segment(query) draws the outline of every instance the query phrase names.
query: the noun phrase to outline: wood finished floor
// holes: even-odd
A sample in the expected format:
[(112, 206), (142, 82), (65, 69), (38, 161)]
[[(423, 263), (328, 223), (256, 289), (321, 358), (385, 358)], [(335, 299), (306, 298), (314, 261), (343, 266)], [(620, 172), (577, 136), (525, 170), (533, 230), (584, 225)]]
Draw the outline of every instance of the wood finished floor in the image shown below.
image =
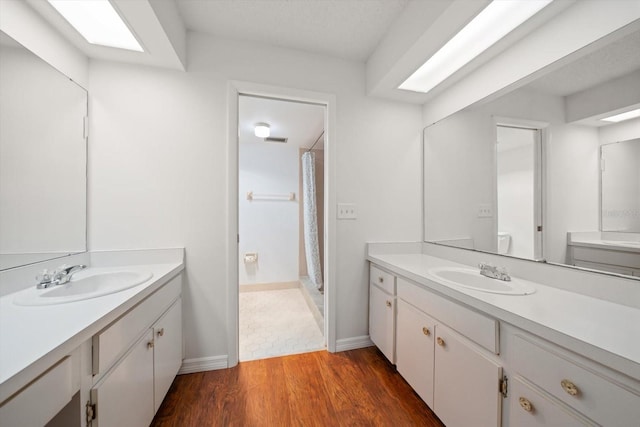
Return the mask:
[(177, 376), (153, 421), (153, 427), (224, 426), (278, 426), (429, 426), (440, 427), (444, 426), (384, 357), (375, 347), (332, 354), (324, 351), (240, 363), (236, 368)]

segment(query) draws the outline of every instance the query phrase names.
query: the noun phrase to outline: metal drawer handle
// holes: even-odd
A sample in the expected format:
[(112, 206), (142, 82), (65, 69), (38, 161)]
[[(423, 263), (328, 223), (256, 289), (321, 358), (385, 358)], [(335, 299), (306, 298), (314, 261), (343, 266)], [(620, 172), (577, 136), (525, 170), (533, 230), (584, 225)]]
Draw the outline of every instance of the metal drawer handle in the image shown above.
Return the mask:
[(445, 342), (441, 337), (437, 337), (437, 344), (442, 347), (444, 347), (445, 346)]
[(575, 396), (579, 394), (579, 390), (578, 390), (577, 386), (570, 381), (564, 378), (561, 382), (561, 386), (563, 390), (567, 393), (572, 396)]
[(381, 276), (380, 275), (378, 279), (379, 283), (383, 283), (384, 282), (384, 278)]
[(150, 349), (154, 347), (154, 340), (152, 340), (147, 343), (147, 348)]
[(424, 327), (423, 326), (422, 331), (425, 336), (429, 336), (430, 335), (430, 331), (428, 327)]
[(157, 333), (158, 336), (161, 337), (164, 335), (164, 328), (162, 328), (158, 330)]
[(527, 412), (532, 412), (533, 410), (533, 406), (529, 400), (523, 397), (520, 397), (519, 399), (519, 403), (522, 408)]
[(386, 306), (389, 307), (393, 306), (392, 305), (391, 301), (387, 300), (386, 302)]

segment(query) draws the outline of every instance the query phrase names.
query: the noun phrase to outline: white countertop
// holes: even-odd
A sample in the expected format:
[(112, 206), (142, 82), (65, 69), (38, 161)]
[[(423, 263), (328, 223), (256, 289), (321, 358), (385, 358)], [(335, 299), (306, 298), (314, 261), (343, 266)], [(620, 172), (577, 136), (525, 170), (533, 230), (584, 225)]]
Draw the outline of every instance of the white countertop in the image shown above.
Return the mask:
[(430, 268), (445, 266), (470, 268), (469, 266), (423, 254), (368, 254), (367, 259), (421, 285), (488, 314), (493, 317), (540, 336), (610, 367), (640, 381), (640, 309), (630, 307), (540, 284), (529, 282), (536, 288), (536, 292), (530, 295), (519, 296), (488, 293), (446, 284), (429, 273)]
[(0, 298), (0, 402), (16, 391), (25, 380), (22, 374), (29, 370), (45, 369), (49, 358), (63, 357), (128, 310), (148, 296), (184, 269), (183, 263), (166, 263), (116, 267), (100, 267), (100, 270), (121, 270), (147, 272), (153, 272), (152, 278), (137, 286), (115, 293), (85, 300), (61, 304), (41, 306), (20, 306), (13, 303), (16, 296), (35, 291), (35, 286), (4, 296)]

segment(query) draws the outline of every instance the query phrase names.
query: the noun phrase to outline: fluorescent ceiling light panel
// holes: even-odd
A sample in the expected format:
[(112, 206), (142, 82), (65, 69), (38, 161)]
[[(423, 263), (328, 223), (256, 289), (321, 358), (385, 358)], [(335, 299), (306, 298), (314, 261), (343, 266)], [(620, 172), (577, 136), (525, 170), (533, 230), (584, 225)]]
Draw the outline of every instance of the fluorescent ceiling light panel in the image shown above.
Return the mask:
[(635, 109), (637, 110), (632, 110), (627, 112), (601, 119), (601, 120), (609, 122), (613, 122), (615, 123), (635, 118), (640, 117), (640, 109)]
[(111, 47), (126, 49), (140, 52), (144, 51), (121, 17), (108, 0), (47, 0), (89, 43)]
[(402, 89), (426, 93), (450, 76), (549, 4), (554, 0), (528, 0), (524, 1), (508, 0), (497, 0), (492, 2), (409, 77), (398, 88)]

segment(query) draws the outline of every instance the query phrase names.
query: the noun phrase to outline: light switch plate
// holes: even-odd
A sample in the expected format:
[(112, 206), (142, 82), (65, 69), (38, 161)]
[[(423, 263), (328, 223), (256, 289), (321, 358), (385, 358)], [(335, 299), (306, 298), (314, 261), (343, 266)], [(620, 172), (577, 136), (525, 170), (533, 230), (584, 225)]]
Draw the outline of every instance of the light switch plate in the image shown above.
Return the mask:
[(357, 214), (356, 205), (349, 203), (339, 203), (337, 207), (337, 219), (357, 219)]
[(482, 218), (488, 218), (493, 217), (493, 210), (491, 205), (489, 204), (479, 204), (478, 207), (477, 213), (477, 217)]

